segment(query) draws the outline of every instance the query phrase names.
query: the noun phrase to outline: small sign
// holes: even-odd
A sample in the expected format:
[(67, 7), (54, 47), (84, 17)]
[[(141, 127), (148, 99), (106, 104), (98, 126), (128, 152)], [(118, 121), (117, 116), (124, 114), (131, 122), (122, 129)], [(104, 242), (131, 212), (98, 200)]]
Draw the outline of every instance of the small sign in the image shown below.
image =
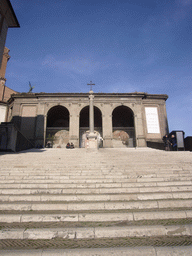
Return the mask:
[(177, 143), (177, 147), (180, 148), (184, 148), (184, 136), (182, 131), (177, 131), (176, 133)]
[(146, 118), (147, 126), (147, 132), (150, 133), (156, 133), (154, 134), (160, 133), (159, 122), (157, 107), (145, 107)]
[(6, 106), (0, 106), (0, 123), (3, 122), (5, 122), (6, 118)]

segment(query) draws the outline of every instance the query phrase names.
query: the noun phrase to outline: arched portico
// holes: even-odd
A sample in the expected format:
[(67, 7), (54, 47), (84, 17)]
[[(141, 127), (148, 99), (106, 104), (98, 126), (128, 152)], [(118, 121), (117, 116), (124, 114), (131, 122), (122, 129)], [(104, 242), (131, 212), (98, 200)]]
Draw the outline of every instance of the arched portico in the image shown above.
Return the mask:
[[(89, 131), (89, 106), (85, 106), (80, 112), (79, 119), (80, 117), (79, 128), (79, 147), (85, 147), (84, 142), (85, 144), (85, 140), (86, 132)], [(101, 111), (98, 107), (94, 106), (94, 130), (97, 132), (102, 136), (102, 115)]]
[(52, 145), (53, 143), (53, 147), (65, 147), (67, 143), (69, 140), (69, 112), (67, 108), (63, 106), (59, 105), (55, 106), (48, 110), (47, 117), (46, 138), (46, 143), (50, 141)]
[(125, 106), (118, 106), (113, 110), (112, 115), (113, 136), (112, 140), (113, 144), (113, 147), (135, 147), (135, 135), (134, 118), (134, 114), (132, 110), (129, 107)]

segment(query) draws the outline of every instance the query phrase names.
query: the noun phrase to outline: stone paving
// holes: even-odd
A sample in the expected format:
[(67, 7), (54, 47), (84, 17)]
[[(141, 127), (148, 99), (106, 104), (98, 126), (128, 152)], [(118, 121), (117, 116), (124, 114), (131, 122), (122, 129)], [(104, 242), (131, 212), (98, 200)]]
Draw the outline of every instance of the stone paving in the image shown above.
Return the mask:
[[(161, 255), (166, 247), (168, 255), (178, 255), (186, 249), (187, 255), (192, 244), (192, 152), (168, 152), (144, 148), (130, 149), (120, 149), (101, 149), (97, 151), (81, 149), (68, 150), (64, 149), (35, 149), (13, 154), (0, 154), (1, 167), (0, 172), (0, 255), (14, 255), (15, 250), (20, 254), (19, 248), (23, 250), (21, 255), (60, 255), (84, 255), (88, 255), (87, 248), (109, 248), (98, 251), (97, 249), (90, 251), (91, 255), (139, 255), (140, 248), (145, 247), (141, 255)], [(74, 248), (82, 248), (81, 253), (66, 251)], [(123, 250), (117, 250), (120, 246)], [(112, 246), (114, 253), (110, 250)], [(133, 247), (137, 247), (134, 252)], [(47, 247), (51, 251), (46, 251)]]

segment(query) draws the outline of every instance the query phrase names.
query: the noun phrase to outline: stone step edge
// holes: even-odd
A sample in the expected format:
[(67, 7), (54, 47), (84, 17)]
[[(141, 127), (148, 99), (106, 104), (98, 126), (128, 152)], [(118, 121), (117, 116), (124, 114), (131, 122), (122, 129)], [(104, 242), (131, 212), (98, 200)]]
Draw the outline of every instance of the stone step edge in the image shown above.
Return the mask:
[(95, 202), (92, 201), (88, 202), (77, 202), (73, 203), (69, 202), (68, 203), (58, 202), (20, 202), (6, 202), (0, 203), (0, 211), (51, 211), (55, 210), (60, 211), (86, 211), (86, 210), (90, 211), (97, 210), (95, 211), (102, 210), (124, 210), (145, 209), (147, 210), (152, 208), (157, 210), (161, 209), (182, 208), (192, 208), (192, 199), (181, 199), (183, 200), (175, 199), (168, 199), (164, 200), (160, 200), (146, 200), (140, 201), (118, 202), (114, 201), (108, 202), (99, 201)]
[(56, 238), (67, 239), (91, 239), (104, 238), (137, 237), (141, 237), (146, 236), (144, 237), (167, 236), (192, 236), (192, 225), (167, 225), (169, 226), (157, 225), (153, 226), (147, 225), (149, 226), (130, 226), (124, 227), (101, 227), (69, 228), (48, 228), (40, 229), (42, 228), (34, 229), (0, 229), (0, 240), (9, 239), (52, 239)]
[(43, 162), (39, 163), (38, 161), (34, 164), (28, 164), (28, 161), (26, 161), (26, 165), (23, 166), (19, 165), (11, 165), (10, 162), (6, 161), (3, 163), (0, 172), (11, 172), (9, 173), (16, 172), (23, 173), (29, 170), (33, 172), (37, 171), (50, 172), (52, 171), (52, 167), (56, 166), (55, 171), (56, 173), (63, 172), (70, 173), (74, 171), (74, 168), (78, 172), (84, 173), (98, 169), (100, 173), (109, 169), (111, 173), (115, 172), (116, 170), (125, 171), (132, 169), (135, 171), (142, 166), (144, 171), (146, 170), (152, 173), (157, 170), (161, 169), (163, 173), (164, 171), (170, 171), (170, 173), (185, 172), (191, 171), (190, 167), (190, 163), (183, 162), (183, 164), (179, 163), (172, 163), (172, 165), (169, 161), (162, 163), (163, 162), (157, 163), (151, 163), (151, 156), (146, 162), (142, 161), (143, 162), (135, 162), (137, 161), (127, 163), (127, 157), (119, 161), (115, 160), (113, 164), (108, 163), (104, 163), (100, 162), (91, 164), (92, 163), (87, 164), (83, 163), (79, 162), (79, 158), (78, 160), (77, 157), (74, 165), (74, 158), (72, 163), (67, 164), (66, 159), (60, 163), (52, 163), (51, 160), (53, 158), (49, 158), (47, 162)]
[(116, 171), (112, 173), (109, 171), (105, 173), (106, 172), (91, 171), (87, 171), (87, 173), (82, 173), (75, 170), (74, 171), (70, 173), (62, 172), (54, 173), (54, 171), (53, 171), (49, 173), (47, 172), (41, 173), (30, 171), (23, 172), (19, 173), (13, 171), (12, 173), (8, 172), (2, 173), (4, 172), (0, 171), (0, 175), (5, 178), (16, 177), (17, 180), (19, 177), (26, 178), (30, 177), (35, 178), (52, 178), (54, 179), (58, 177), (62, 177), (68, 179), (72, 178), (76, 179), (80, 178), (84, 179), (85, 178), (91, 178), (96, 179), (99, 177), (100, 179), (107, 178), (115, 178), (119, 177), (126, 178), (145, 178), (176, 177), (191, 177), (192, 175), (192, 170), (191, 170), (187, 172), (181, 171), (178, 173), (168, 173), (169, 171), (168, 169), (166, 172), (162, 172), (162, 170), (157, 170), (152, 173), (150, 173), (146, 170), (145, 172), (140, 170), (136, 174), (134, 173), (138, 171), (132, 171), (133, 172), (127, 171), (121, 172), (118, 168)]
[(17, 195), (1, 194), (0, 197), (0, 202), (31, 202), (38, 201), (43, 203), (44, 202), (54, 201), (57, 202), (59, 201), (65, 203), (74, 202), (88, 202), (92, 201), (97, 202), (99, 201), (108, 202), (114, 201), (119, 202), (124, 202), (137, 201), (150, 200), (148, 201), (167, 199), (178, 199), (176, 200), (183, 199), (192, 199), (192, 192), (182, 192), (179, 191), (175, 192), (161, 192), (129, 193), (124, 193), (102, 194), (49, 194), (33, 194), (25, 195), (27, 194)]
[(128, 221), (153, 220), (184, 219), (188, 218), (192, 218), (192, 210), (186, 210), (184, 211), (180, 210), (175, 211), (154, 211), (132, 212), (124, 213), (120, 212), (116, 213), (74, 213), (64, 214), (58, 213), (52, 214), (46, 213), (42, 214), (0, 214), (0, 223), (16, 223), (39, 222), (95, 222)]
[(117, 172), (112, 175), (106, 174), (97, 174), (97, 172), (94, 172), (94, 175), (79, 175), (74, 171), (73, 175), (60, 174), (50, 175), (49, 174), (45, 175), (32, 175), (32, 173), (25, 174), (21, 175), (21, 174), (18, 175), (13, 173), (13, 174), (2, 174), (0, 173), (1, 178), (2, 176), (2, 180), (8, 180), (12, 179), (19, 180), (19, 179), (24, 180), (32, 180), (35, 178), (41, 180), (53, 179), (54, 180), (64, 179), (69, 180), (81, 180), (90, 179), (94, 180), (113, 179), (140, 179), (138, 180), (146, 179), (165, 178), (165, 179), (170, 178), (174, 178), (187, 177), (192, 178), (192, 173), (168, 174), (162, 174), (161, 176), (161, 173), (152, 175), (152, 174), (147, 175), (145, 171), (145, 174), (138, 173), (138, 175), (131, 175), (130, 173), (126, 174), (118, 173)]
[[(53, 180), (46, 180), (38, 182), (39, 180), (27, 182), (23, 182), (21, 181), (17, 182), (13, 181), (9, 182), (4, 181), (3, 183), (2, 179), (0, 183), (7, 184), (8, 186), (14, 184), (18, 185), (18, 184), (22, 186), (22, 185), (31, 184), (37, 185), (41, 184), (46, 185), (53, 184), (57, 184), (62, 186), (65, 185), (69, 186), (74, 184), (78, 186), (84, 184), (84, 185), (93, 186), (97, 184), (101, 185), (102, 184), (106, 185), (104, 184), (122, 184), (123, 187), (127, 187), (127, 185), (131, 184), (139, 185), (139, 188), (140, 187), (144, 187), (144, 186), (140, 186), (140, 184), (143, 185), (145, 185), (147, 182), (150, 186), (150, 184), (159, 183), (164, 184), (161, 186), (169, 186), (169, 183), (176, 182), (182, 183), (183, 182), (191, 182), (192, 180), (187, 180), (164, 180), (152, 181), (152, 180), (144, 182), (139, 181), (135, 182), (125, 182), (125, 180), (117, 181), (118, 180), (111, 181), (99, 182), (101, 181), (96, 182), (88, 181), (88, 180), (84, 182), (74, 182), (72, 181), (63, 183), (62, 181), (54, 181), (53, 183)], [(192, 185), (192, 184), (188, 184), (189, 186)], [(164, 183), (167, 182), (168, 184)]]
[(68, 179), (64, 181), (63, 183), (64, 179), (35, 179), (23, 179), (19, 180), (15, 179), (10, 179), (0, 180), (0, 183), (7, 184), (52, 184), (56, 183), (63, 184), (94, 184), (98, 183), (100, 184), (105, 183), (107, 184), (114, 183), (156, 183), (161, 182), (159, 183), (170, 182), (190, 182), (192, 181), (192, 177), (180, 177), (174, 178), (170, 177), (168, 178), (147, 178), (137, 179), (131, 178), (125, 179), (121, 178), (115, 179), (117, 178), (107, 179), (85, 179), (79, 180), (81, 179), (72, 180)]
[(32, 215), (36, 214), (37, 215), (42, 214), (40, 215), (63, 214), (69, 215), (74, 214), (94, 214), (111, 213), (109, 214), (116, 213), (124, 213), (143, 212), (159, 212), (182, 211), (191, 211), (192, 207), (178, 207), (173, 209), (171, 208), (165, 208), (157, 209), (159, 208), (140, 209), (117, 209), (89, 210), (75, 210), (77, 211), (67, 210), (28, 210), (30, 211), (14, 210), (11, 211), (7, 210), (0, 210), (0, 215), (5, 215), (10, 214), (15, 215), (19, 214), (20, 215)]
[(128, 255), (131, 256), (141, 256), (141, 252), (142, 252), (142, 256), (165, 256), (163, 255), (176, 256), (186, 255), (190, 256), (192, 251), (192, 247), (191, 245), (189, 246), (151, 246), (123, 247), (119, 247), (107, 248), (103, 247), (95, 248), (89, 248), (67, 249), (32, 249), (28, 250), (24, 249), (20, 250), (21, 249), (9, 250), (1, 250), (1, 256), (28, 256), (26, 255), (35, 256), (89, 256), (104, 256), (102, 255), (109, 256), (115, 255), (122, 256)]
[(24, 195), (58, 195), (86, 195), (90, 194), (94, 195), (113, 194), (122, 194), (151, 193), (192, 193), (192, 186), (182, 185), (178, 185), (176, 186), (171, 186), (167, 187), (163, 186), (157, 186), (151, 187), (153, 186), (137, 187), (108, 187), (86, 188), (56, 188), (58, 187), (52, 188), (40, 188), (42, 187), (34, 188), (0, 188), (0, 196), (3, 195), (3, 196), (10, 195), (8, 196), (15, 195), (13, 196), (19, 195), (17, 196)]
[(1, 180), (0, 187), (6, 186), (10, 186), (14, 185), (19, 186), (27, 185), (28, 186), (33, 185), (37, 186), (42, 185), (56, 185), (61, 186), (68, 185), (66, 186), (75, 185), (80, 186), (85, 185), (83, 186), (105, 185), (117, 184), (121, 185), (129, 185), (133, 186), (134, 185), (138, 185), (142, 187), (147, 185), (154, 186), (176, 186), (179, 184), (188, 186), (186, 185), (192, 185), (192, 180), (175, 180), (167, 181), (169, 180), (159, 181), (152, 181), (150, 178), (150, 181), (128, 181), (130, 182), (122, 181), (115, 182), (111, 181), (111, 182), (107, 180), (107, 182), (88, 183), (89, 182), (73, 183), (69, 183), (62, 180), (63, 182), (60, 181), (59, 183), (53, 182), (48, 183), (47, 181), (53, 181), (51, 180), (43, 180), (43, 182), (35, 183), (34, 180), (30, 183), (25, 181), (25, 182), (7, 182), (7, 180)]

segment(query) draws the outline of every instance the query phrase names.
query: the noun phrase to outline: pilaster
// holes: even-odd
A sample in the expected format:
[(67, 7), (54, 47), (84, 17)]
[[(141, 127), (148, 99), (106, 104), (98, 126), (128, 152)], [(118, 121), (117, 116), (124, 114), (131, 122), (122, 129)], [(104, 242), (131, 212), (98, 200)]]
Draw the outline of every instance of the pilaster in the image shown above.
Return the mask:
[(103, 110), (102, 121), (103, 127), (102, 131), (103, 129), (103, 147), (108, 148), (109, 148), (113, 147), (112, 142), (112, 109), (110, 104), (105, 104)]
[(79, 146), (79, 105), (77, 104), (71, 104), (69, 111), (70, 111), (70, 119), (69, 132), (69, 136), (70, 142), (72, 142), (77, 149)]
[(44, 121), (45, 117), (44, 116), (44, 110), (45, 104), (43, 103), (38, 103), (37, 108), (36, 124), (35, 139), (35, 145), (38, 146), (43, 146), (44, 144)]
[(147, 146), (146, 141), (144, 130), (143, 118), (142, 111), (142, 106), (141, 104), (137, 104), (136, 107), (134, 119), (135, 121), (135, 130), (136, 142), (136, 146), (139, 147), (145, 147)]

